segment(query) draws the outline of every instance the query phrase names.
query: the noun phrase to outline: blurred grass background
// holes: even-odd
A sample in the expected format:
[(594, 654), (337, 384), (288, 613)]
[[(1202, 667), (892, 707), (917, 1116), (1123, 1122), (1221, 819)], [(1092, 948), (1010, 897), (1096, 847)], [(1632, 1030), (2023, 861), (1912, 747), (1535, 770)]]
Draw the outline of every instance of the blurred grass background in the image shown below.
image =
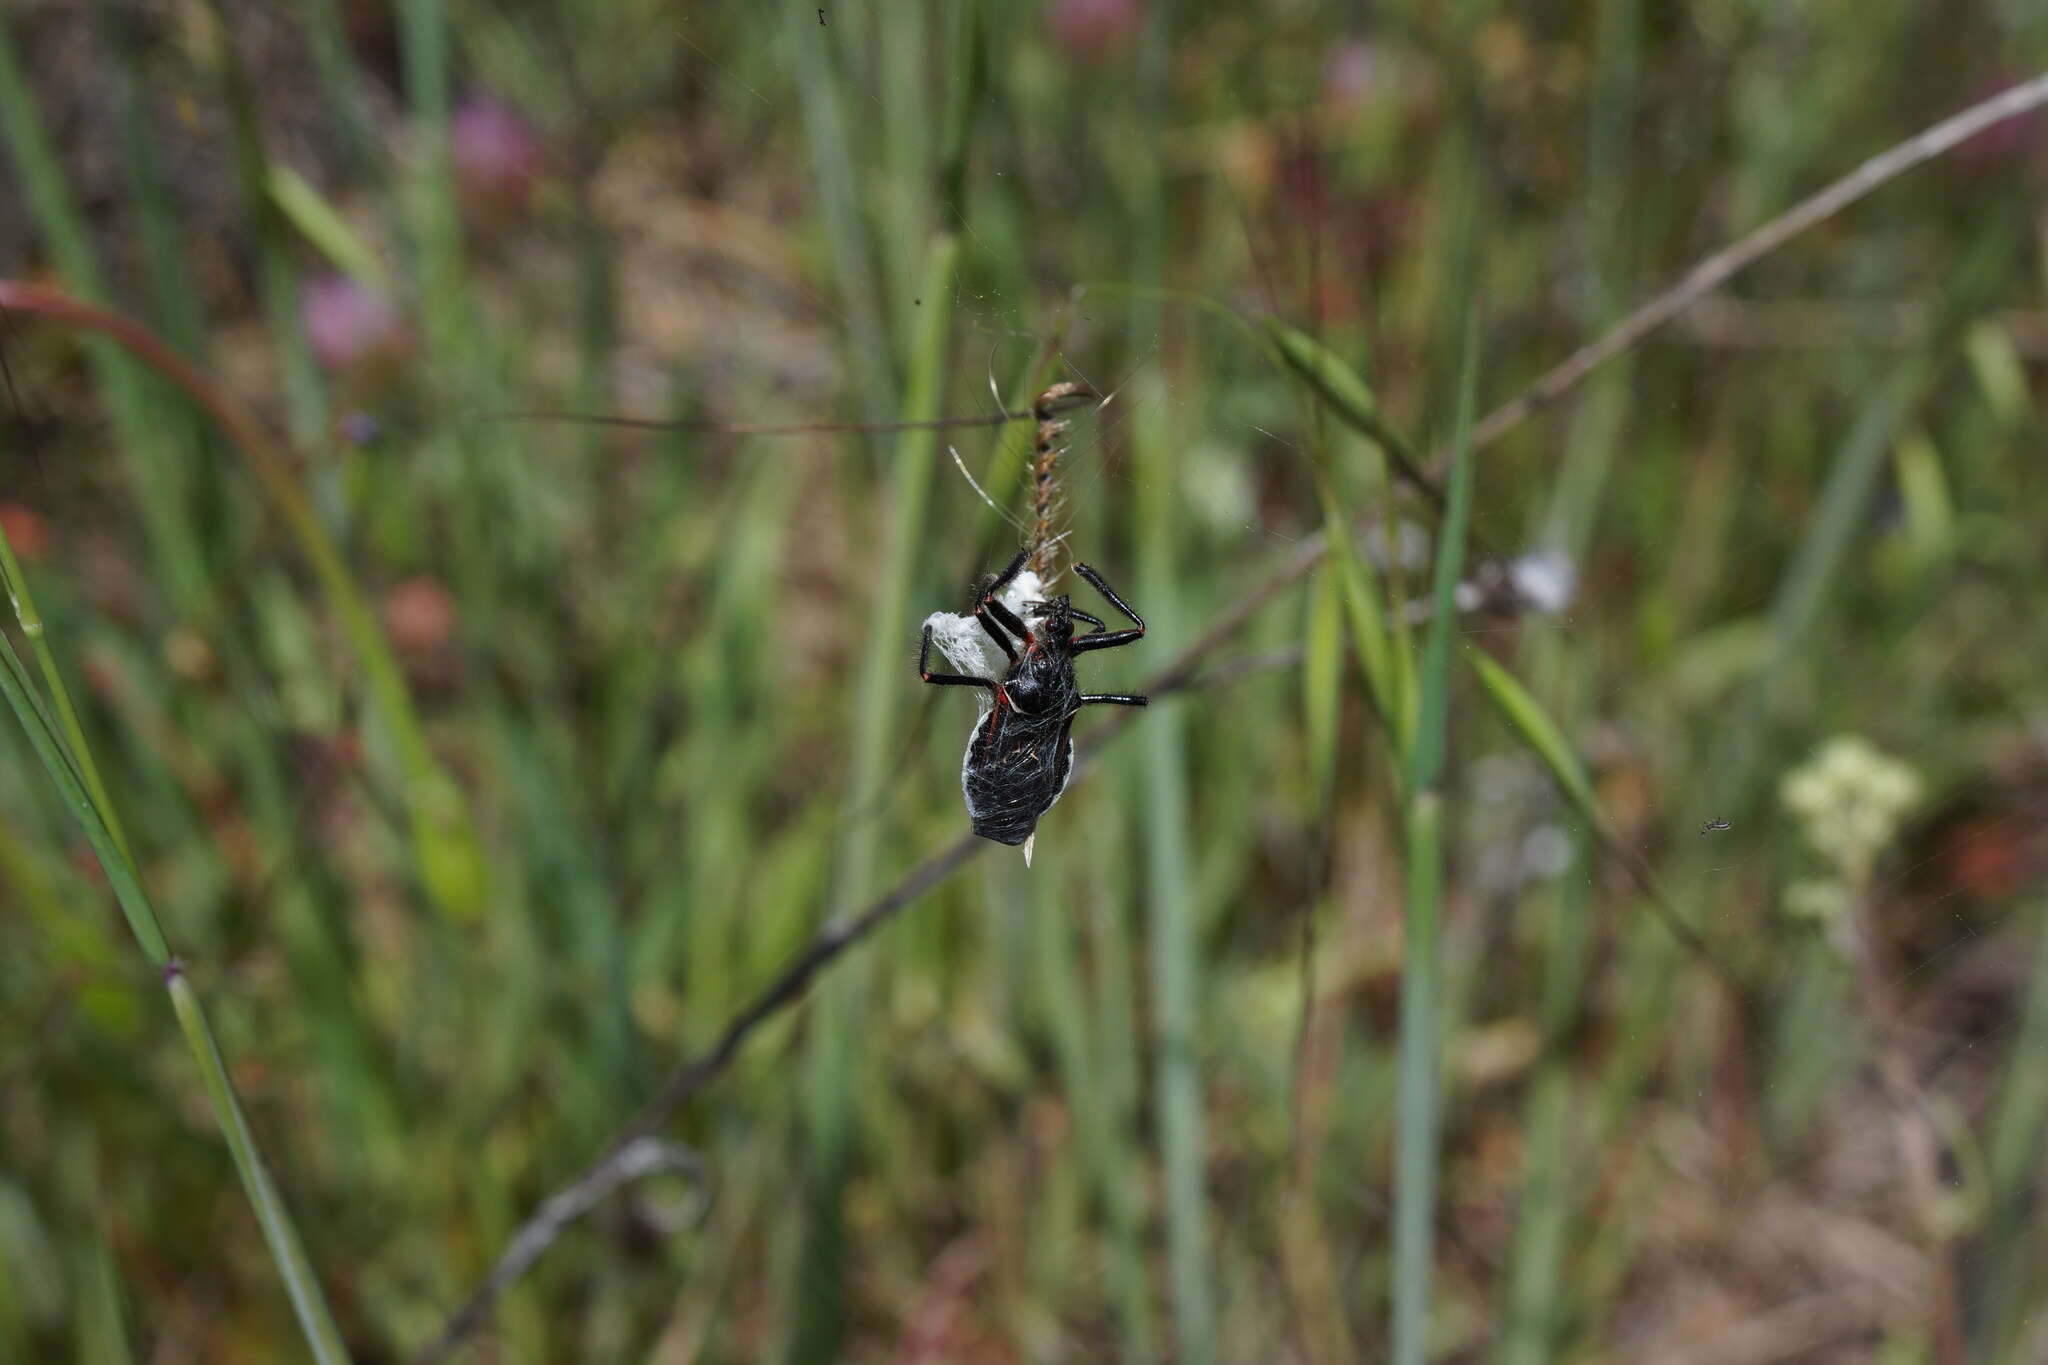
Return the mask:
[[(353, 1358), (399, 1361), (431, 1338), (514, 1232), (830, 916), (854, 911), (965, 826), (956, 776), (968, 705), (916, 685), (914, 628), (1011, 547), (942, 447), (1007, 497), (1021, 434), (754, 437), (501, 419), (534, 408), (768, 424), (988, 413), (1066, 375), (1118, 392), (1068, 456), (1071, 542), (1148, 616), (1145, 644), (1085, 661), (1091, 689), (1132, 688), (1325, 523), (1376, 529), (1262, 612), (1210, 665), (1236, 679), (1155, 703), (1046, 820), (1031, 871), (1004, 849), (969, 865), (849, 957), (671, 1126), (711, 1172), (708, 1211), (673, 1181), (632, 1187), (565, 1234), (467, 1350), (478, 1361), (2041, 1361), (2048, 1264), (2036, 1199), (2048, 1106), (2048, 517), (2038, 370), (2048, 355), (2048, 133), (2002, 124), (1795, 242), (1470, 464), (1470, 545), (1388, 478), (1378, 446), (1323, 409), (1218, 302), (1355, 371), (1418, 450), (1450, 439), (1462, 377), (1484, 411), (1699, 257), (1898, 139), (2048, 64), (2048, 12), (2014, 3), (1169, 4), (1153, 0), (730, 6), (436, 0), (15, 0), (0, 17), (0, 276), (57, 287), (139, 319), (258, 416), (287, 455), (270, 476), (158, 373), (75, 331), (10, 309), (0, 522), (47, 645), (171, 949), (182, 959)], [(258, 1361), (307, 1351), (153, 967), (20, 725), (0, 728), (0, 1360)], [(1432, 575), (1541, 549), (1572, 566), (1578, 590), (1562, 615), (1472, 612), (1427, 641)], [(1849, 733), (1911, 769), (1895, 818), (1856, 804), (1877, 763), (1836, 763), (1853, 854), (1780, 798), (1785, 776)], [(1729, 964), (1726, 980), (1671, 936), (1652, 894)]]

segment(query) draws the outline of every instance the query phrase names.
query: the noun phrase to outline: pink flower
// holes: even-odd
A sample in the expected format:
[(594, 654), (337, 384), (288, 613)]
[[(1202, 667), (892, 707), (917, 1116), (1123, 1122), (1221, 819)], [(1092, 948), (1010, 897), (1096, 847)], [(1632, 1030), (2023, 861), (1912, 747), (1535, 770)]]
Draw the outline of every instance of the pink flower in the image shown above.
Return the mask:
[(1324, 67), (1324, 96), (1331, 102), (1345, 108), (1359, 108), (1389, 84), (1385, 58), (1373, 44), (1355, 40), (1339, 45), (1330, 52)]
[(459, 195), (467, 217), (476, 224), (494, 223), (525, 209), (545, 161), (542, 143), (530, 124), (512, 108), (493, 98), (481, 96), (465, 100), (451, 116), (451, 155)]
[(456, 621), (456, 603), (452, 593), (437, 579), (417, 574), (402, 580), (389, 591), (383, 602), (383, 615), (394, 644), (402, 651), (428, 651), (443, 645), (452, 635)]
[(411, 343), (403, 318), (389, 298), (345, 276), (330, 275), (317, 278), (306, 285), (301, 296), (301, 321), (315, 358), (326, 370), (345, 377), (372, 378), (387, 374), (406, 358)]
[(1144, 10), (1142, 0), (1051, 0), (1047, 13), (1047, 24), (1054, 45), (1068, 58), (1085, 63), (1099, 62), (1120, 52), (1134, 41), (1143, 24)]

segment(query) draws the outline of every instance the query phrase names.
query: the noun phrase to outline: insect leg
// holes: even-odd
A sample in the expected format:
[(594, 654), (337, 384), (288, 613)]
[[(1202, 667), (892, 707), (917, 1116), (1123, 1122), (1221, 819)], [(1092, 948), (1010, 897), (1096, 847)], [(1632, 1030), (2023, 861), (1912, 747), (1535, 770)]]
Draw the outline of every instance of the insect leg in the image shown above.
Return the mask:
[(984, 600), (994, 597), (1010, 585), (1022, 571), (1029, 557), (1029, 549), (1021, 549), (1007, 567), (995, 576), (988, 584), (984, 591)]
[(926, 683), (935, 685), (974, 686), (1000, 693), (1000, 685), (993, 680), (966, 675), (933, 673), (929, 669), (929, 656), (932, 646), (932, 628), (927, 624), (923, 631), (919, 662), (920, 677)]
[(1092, 631), (1074, 638), (1070, 647), (1071, 652), (1076, 654), (1106, 648), (1119, 646), (1135, 642), (1146, 634), (1143, 628), (1116, 631)]
[(1108, 601), (1134, 623), (1134, 629), (1111, 631), (1099, 630), (1073, 640), (1072, 652), (1079, 653), (1131, 643), (1143, 637), (1147, 630), (1142, 619), (1095, 570), (1086, 564), (1076, 563), (1073, 567), (1075, 572), (1092, 586)]
[(1032, 639), (1031, 633), (1022, 620), (999, 600), (999, 594), (1015, 580), (1028, 558), (1028, 550), (1021, 550), (1004, 570), (986, 583), (974, 613), (986, 632), (993, 637), (1013, 664), (1018, 660), (1016, 650), (1002, 632), (1007, 631), (1028, 645)]
[[(1018, 654), (1008, 635), (996, 622), (1001, 618), (991, 619), (999, 611), (1006, 616), (1011, 615), (997, 603), (984, 603), (976, 608), (974, 616), (988, 635), (996, 642), (1013, 665), (1018, 661)], [(1020, 622), (1016, 622), (1016, 633), (1022, 638), (1029, 639)]]
[(1079, 705), (1096, 704), (1111, 704), (1127, 706), (1145, 706), (1149, 704), (1147, 696), (1132, 694), (1080, 694), (1077, 700)]

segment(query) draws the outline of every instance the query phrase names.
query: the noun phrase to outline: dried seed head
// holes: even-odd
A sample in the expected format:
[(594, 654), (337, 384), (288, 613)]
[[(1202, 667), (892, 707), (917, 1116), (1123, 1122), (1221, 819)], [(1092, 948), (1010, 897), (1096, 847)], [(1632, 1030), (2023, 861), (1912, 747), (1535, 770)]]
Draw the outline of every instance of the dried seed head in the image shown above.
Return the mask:
[(1053, 549), (1058, 542), (1052, 530), (1061, 506), (1058, 493), (1058, 463), (1069, 424), (1058, 415), (1101, 397), (1089, 384), (1073, 381), (1063, 381), (1046, 388), (1033, 404), (1033, 414), (1037, 419), (1036, 456), (1032, 469), (1033, 511), (1029, 542), (1031, 571), (1041, 579), (1050, 580)]

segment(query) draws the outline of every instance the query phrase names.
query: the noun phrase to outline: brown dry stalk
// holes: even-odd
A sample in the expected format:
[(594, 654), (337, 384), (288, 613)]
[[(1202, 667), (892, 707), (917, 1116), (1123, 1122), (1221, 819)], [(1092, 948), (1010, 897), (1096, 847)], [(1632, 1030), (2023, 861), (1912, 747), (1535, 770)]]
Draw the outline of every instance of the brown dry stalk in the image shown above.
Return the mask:
[(1099, 397), (1095, 390), (1083, 383), (1069, 381), (1054, 384), (1041, 393), (1031, 408), (1037, 427), (1031, 476), (1033, 516), (1029, 531), (1030, 570), (1044, 582), (1049, 580), (1056, 540), (1052, 530), (1060, 508), (1058, 493), (1058, 467), (1069, 425), (1060, 415)]
[[(2009, 88), (1866, 160), (1848, 174), (1723, 249), (1704, 258), (1675, 283), (1538, 378), (1526, 390), (1482, 419), (1470, 435), (1473, 450), (1486, 446), (1583, 382), (1591, 372), (1634, 346), (1742, 270), (1893, 179), (1999, 123), (2034, 110), (2048, 102), (2048, 72)], [(1448, 464), (1448, 451), (1440, 451), (1432, 458), (1431, 471), (1441, 474)]]
[[(1854, 171), (1705, 260), (1603, 335), (1539, 378), (1527, 391), (1487, 416), (1471, 434), (1473, 450), (1489, 444), (1577, 386), (1599, 366), (1630, 349), (1738, 271), (1886, 183), (1996, 123), (2048, 104), (2048, 73), (1973, 106), (1865, 162)], [(825, 928), (767, 988), (737, 1014), (710, 1050), (684, 1060), (674, 1069), (653, 1101), (566, 1188), (587, 1188), (631, 1141), (664, 1123), (680, 1106), (728, 1067), (748, 1035), (764, 1021), (800, 1000), (811, 979), (842, 952), (866, 937), (985, 848), (987, 843), (967, 835), (916, 865), (898, 884), (850, 919)], [(1208, 653), (1233, 636), (1264, 604), (1317, 568), (1329, 551), (1326, 535), (1319, 532), (1303, 539), (1280, 567), (1216, 616), (1208, 629), (1142, 689), (1153, 694), (1186, 685)], [(421, 1365), (441, 1360), (484, 1318), (512, 1277), (492, 1272), (449, 1319), (463, 1331), (446, 1330), (418, 1359)], [(1136, 711), (1115, 716), (1091, 735), (1090, 752), (1127, 725)], [(513, 1245), (531, 1247), (531, 1219)]]

